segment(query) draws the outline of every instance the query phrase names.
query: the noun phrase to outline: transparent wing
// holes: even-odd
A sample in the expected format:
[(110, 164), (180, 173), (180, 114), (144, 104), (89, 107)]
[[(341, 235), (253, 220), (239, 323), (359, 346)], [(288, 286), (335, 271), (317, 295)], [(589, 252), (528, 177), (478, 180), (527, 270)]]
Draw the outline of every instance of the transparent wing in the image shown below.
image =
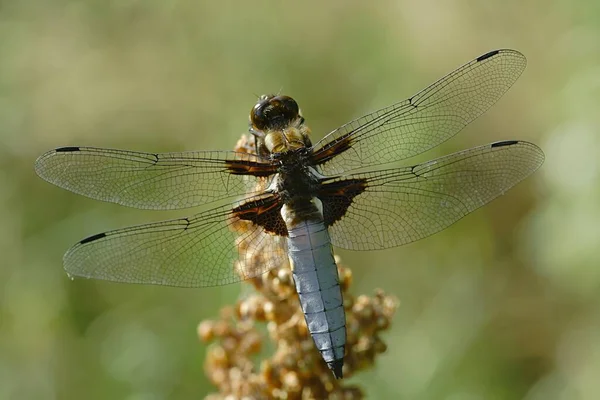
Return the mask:
[(89, 278), (118, 282), (188, 287), (203, 287), (223, 285), (254, 277), (287, 262), (287, 257), (284, 238), (264, 233), (263, 228), (233, 216), (231, 205), (210, 210), (188, 218), (183, 218), (125, 228), (91, 236), (74, 245), (64, 256), (64, 268), (70, 276)]
[(354, 250), (370, 250), (394, 247), (421, 239), (444, 229), (468, 214), (499, 196), (538, 169), (544, 161), (544, 154), (536, 145), (521, 141), (504, 141), (470, 149), (410, 167), (377, 171), (346, 176), (337, 180), (351, 179), (366, 185), (365, 190), (351, 199), (337, 203), (350, 205), (343, 217), (329, 228), (333, 245)]
[(65, 147), (47, 152), (36, 160), (35, 169), (38, 175), (49, 182), (71, 191), (91, 198), (142, 209), (168, 210), (186, 208), (233, 196), (242, 195), (256, 191), (257, 177), (270, 175), (274, 172), (273, 167), (260, 157), (251, 154), (222, 151), (188, 152), (155, 154), (120, 150), (85, 147)]
[(333, 131), (316, 144), (313, 157), (315, 164), (323, 163), (322, 170), (326, 175), (335, 175), (365, 167), (401, 160), (417, 155), (449, 139), (492, 106), (513, 84), (522, 73), (526, 65), (526, 58), (520, 53), (513, 50), (496, 50), (479, 57), (457, 69), (408, 99), (379, 110), (352, 121)]

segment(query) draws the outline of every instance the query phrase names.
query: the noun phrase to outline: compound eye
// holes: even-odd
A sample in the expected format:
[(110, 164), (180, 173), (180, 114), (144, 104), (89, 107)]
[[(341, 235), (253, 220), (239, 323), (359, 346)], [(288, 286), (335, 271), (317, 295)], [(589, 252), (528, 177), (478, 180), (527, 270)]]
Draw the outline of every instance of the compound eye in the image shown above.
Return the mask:
[(258, 103), (254, 106), (251, 112), (250, 117), (251, 122), (255, 130), (263, 131), (275, 129), (283, 129), (298, 117), (299, 113), (299, 107), (295, 100), (288, 96), (261, 96)]
[(267, 124), (267, 119), (265, 109), (268, 105), (268, 102), (265, 101), (261, 101), (255, 105), (252, 110), (250, 114), (251, 122), (253, 126), (257, 129), (262, 131), (266, 128)]
[(292, 98), (288, 96), (278, 96), (273, 98), (272, 102), (275, 103), (276, 101), (279, 102), (287, 117), (291, 119), (296, 117), (299, 112), (299, 108), (297, 102)]

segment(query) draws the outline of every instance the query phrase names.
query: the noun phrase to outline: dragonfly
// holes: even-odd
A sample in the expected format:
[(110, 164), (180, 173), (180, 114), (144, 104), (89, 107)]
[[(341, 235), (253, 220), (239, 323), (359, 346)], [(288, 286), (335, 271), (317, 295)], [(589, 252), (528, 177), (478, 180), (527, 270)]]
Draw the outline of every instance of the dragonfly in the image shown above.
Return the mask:
[[(69, 276), (119, 282), (199, 288), (229, 284), (253, 278), (288, 262), (306, 323), (316, 347), (335, 378), (342, 379), (346, 337), (346, 322), (337, 268), (331, 246), (358, 251), (386, 249), (410, 243), (439, 232), (499, 196), (537, 170), (545, 160), (541, 148), (523, 140), (506, 140), (471, 148), (425, 162), (399, 167), (390, 164), (418, 155), (448, 140), (488, 109), (513, 85), (526, 66), (526, 59), (518, 50), (502, 49), (483, 54), (406, 99), (346, 123), (312, 144), (310, 130), (295, 99), (281, 94), (261, 96), (251, 110), (248, 128), (252, 152), (204, 151), (153, 153), (90, 147), (59, 147), (40, 156), (35, 163), (36, 174), (50, 183), (87, 197), (140, 209), (173, 210), (213, 203), (212, 207), (191, 216), (97, 233), (78, 242), (64, 254), (64, 267)], [(260, 262), (247, 263), (248, 253), (261, 255)]]

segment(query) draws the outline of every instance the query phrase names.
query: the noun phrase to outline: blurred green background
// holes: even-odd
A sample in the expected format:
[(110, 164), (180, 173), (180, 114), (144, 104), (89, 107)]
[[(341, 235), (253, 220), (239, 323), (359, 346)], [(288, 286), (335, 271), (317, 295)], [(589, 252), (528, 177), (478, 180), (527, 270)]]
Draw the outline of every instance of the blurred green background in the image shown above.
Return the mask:
[(518, 48), (530, 61), (524, 74), (498, 104), (456, 137), (425, 156), (432, 157), (501, 139), (525, 139), (541, 145), (548, 158), (540, 171), (501, 198), (439, 234), (411, 245), (383, 252), (338, 252), (355, 274), (354, 294), (371, 294), (379, 286), (402, 301), (386, 340), (390, 347), (374, 368), (351, 379), (375, 399), (600, 399), (600, 62), (600, 4), (596, 1), (396, 1), (216, 2), (139, 0), (33, 1), (0, 1), (0, 399), (198, 399), (214, 390), (203, 374), (205, 346), (197, 341), (196, 326), (201, 319), (216, 317), (220, 308), (238, 299), (242, 285), (198, 290), (135, 286), (67, 279), (61, 266), (63, 252), (76, 241), (91, 234), (130, 224), (186, 215), (186, 211), (171, 213), (139, 211), (83, 198), (47, 184), (33, 173), (34, 158), (48, 149), (68, 145), (88, 145), (151, 151), (231, 149), (247, 125), (247, 115), (258, 94), (281, 91), (297, 99), (316, 139), (354, 117), (402, 99), (473, 58), (495, 48)]

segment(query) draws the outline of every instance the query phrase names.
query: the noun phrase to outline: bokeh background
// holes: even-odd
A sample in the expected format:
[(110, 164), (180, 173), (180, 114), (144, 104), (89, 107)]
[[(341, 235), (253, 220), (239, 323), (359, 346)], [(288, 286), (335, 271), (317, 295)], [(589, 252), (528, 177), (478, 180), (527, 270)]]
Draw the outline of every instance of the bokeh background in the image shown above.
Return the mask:
[(502, 139), (525, 139), (541, 145), (548, 158), (540, 171), (507, 194), (443, 232), (417, 243), (384, 252), (338, 252), (355, 275), (354, 294), (372, 294), (376, 287), (396, 295), (402, 303), (385, 338), (390, 347), (374, 368), (351, 379), (375, 399), (600, 399), (600, 2), (588, 0), (513, 1), (365, 1), (246, 2), (174, 0), (0, 1), (0, 399), (199, 399), (213, 390), (202, 371), (206, 346), (198, 342), (195, 328), (200, 320), (217, 316), (221, 306), (235, 302), (244, 285), (197, 290), (125, 285), (67, 279), (60, 262), (65, 249), (87, 235), (126, 225), (186, 215), (186, 211), (171, 213), (139, 211), (83, 198), (45, 183), (33, 171), (34, 158), (50, 148), (67, 145), (88, 145), (151, 151), (231, 149), (247, 127), (247, 115), (258, 94), (281, 91), (297, 98), (316, 139), (350, 119), (402, 99), (473, 58), (495, 48), (517, 48), (529, 58), (527, 70), (500, 102), (456, 137), (428, 154), (427, 158)]

